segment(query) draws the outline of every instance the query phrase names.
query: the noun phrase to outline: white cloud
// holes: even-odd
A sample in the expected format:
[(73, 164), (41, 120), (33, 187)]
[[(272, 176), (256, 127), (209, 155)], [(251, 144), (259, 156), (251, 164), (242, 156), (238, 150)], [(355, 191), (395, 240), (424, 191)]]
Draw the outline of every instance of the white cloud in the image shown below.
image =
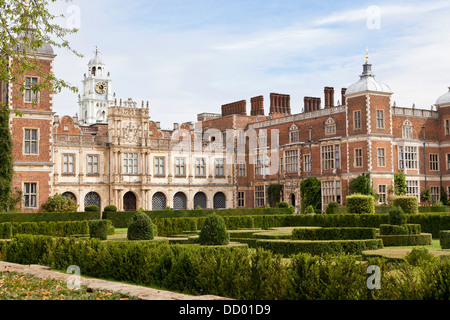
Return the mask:
[[(398, 104), (409, 106), (413, 104), (428, 107), (441, 94), (445, 93), (450, 81), (447, 77), (450, 65), (446, 56), (450, 49), (450, 31), (447, 20), (450, 3), (439, 1), (428, 3), (400, 5), (395, 3), (381, 6), (381, 30), (368, 30), (366, 26), (367, 7), (333, 12), (326, 12), (283, 27), (266, 28), (262, 31), (237, 34), (227, 31), (227, 25), (174, 31), (144, 24), (129, 24), (134, 12), (140, 8), (139, 4), (131, 6), (116, 1), (105, 9), (103, 1), (88, 2), (82, 0), (81, 5), (81, 32), (69, 38), (73, 47), (86, 55), (85, 59), (79, 59), (67, 52), (59, 51), (55, 63), (56, 74), (74, 84), (79, 85), (96, 44), (100, 47), (102, 57), (111, 73), (114, 88), (119, 98), (133, 97), (136, 101), (149, 100), (152, 120), (161, 121), (162, 127), (171, 127), (172, 122), (194, 121), (199, 112), (220, 112), (220, 105), (262, 94), (267, 98), (270, 91), (291, 94), (293, 112), (301, 112), (304, 96), (323, 96), (323, 86), (345, 87), (356, 81), (361, 73), (365, 47), (369, 46), (373, 68), (379, 81), (387, 83), (393, 90)], [(66, 91), (54, 97), (54, 109), (57, 113), (74, 115), (78, 110), (76, 95)], [(336, 101), (341, 97), (336, 93)]]

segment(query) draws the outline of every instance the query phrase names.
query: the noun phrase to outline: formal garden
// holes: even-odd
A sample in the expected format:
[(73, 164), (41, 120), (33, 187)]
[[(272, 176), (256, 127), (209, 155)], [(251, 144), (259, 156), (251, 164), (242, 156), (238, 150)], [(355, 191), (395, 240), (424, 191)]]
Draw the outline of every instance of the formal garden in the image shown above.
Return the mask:
[[(341, 299), (361, 300), (450, 299), (450, 214), (445, 206), (431, 212), (430, 207), (418, 207), (417, 197), (395, 196), (390, 206), (375, 206), (373, 196), (355, 194), (346, 198), (346, 208), (328, 204), (326, 213), (293, 214), (293, 208), (282, 202), (273, 207), (249, 209), (232, 209), (212, 210), (198, 208), (194, 210), (177, 210), (118, 212), (114, 206), (107, 206), (101, 214), (95, 206), (83, 212), (0, 213), (0, 260), (21, 264), (40, 264), (64, 272), (68, 266), (78, 265), (83, 276), (129, 283), (194, 295), (216, 295), (240, 300)], [(371, 275), (369, 266), (377, 266), (380, 288), (369, 285)]]

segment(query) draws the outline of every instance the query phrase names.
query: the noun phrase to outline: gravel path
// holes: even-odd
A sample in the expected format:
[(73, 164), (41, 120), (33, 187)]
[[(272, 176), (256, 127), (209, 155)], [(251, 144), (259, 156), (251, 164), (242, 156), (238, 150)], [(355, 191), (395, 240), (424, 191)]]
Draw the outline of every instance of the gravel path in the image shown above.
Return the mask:
[[(135, 296), (142, 300), (227, 300), (229, 299), (213, 295), (193, 296), (156, 289), (149, 288), (141, 286), (120, 283), (97, 279), (87, 278), (80, 276), (81, 285), (82, 285), (92, 289), (107, 290), (124, 293), (133, 296)], [(0, 261), (0, 272), (17, 272), (25, 274), (31, 274), (41, 278), (51, 278), (66, 281), (69, 277), (73, 277), (75, 275), (53, 271), (48, 267), (37, 265), (23, 265)]]

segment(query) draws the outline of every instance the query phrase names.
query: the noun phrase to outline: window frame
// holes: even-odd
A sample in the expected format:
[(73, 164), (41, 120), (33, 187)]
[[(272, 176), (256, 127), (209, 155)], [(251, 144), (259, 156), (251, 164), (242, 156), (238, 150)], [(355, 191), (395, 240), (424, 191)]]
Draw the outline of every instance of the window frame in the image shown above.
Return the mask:
[(354, 111), (353, 112), (353, 129), (356, 130), (361, 130), (362, 128), (361, 110), (356, 110)]
[(154, 160), (154, 176), (157, 177), (165, 177), (166, 173), (165, 168), (166, 160), (165, 162), (166, 157), (162, 156), (155, 156), (153, 160)]
[[(87, 174), (90, 175), (98, 175), (100, 174), (99, 169), (99, 155), (97, 154), (88, 154), (86, 158), (87, 164)], [(95, 158), (98, 160), (94, 161), (94, 159)], [(90, 158), (92, 158), (92, 161), (90, 161)], [(95, 169), (97, 170), (94, 170)]]
[[(28, 181), (22, 183), (23, 199), (23, 205), (24, 209), (37, 209), (38, 207), (38, 194), (39, 186), (38, 182)], [(27, 207), (27, 197), (31, 197), (32, 198), (28, 198), (28, 204), (30, 204), (30, 200), (34, 198), (34, 206), (28, 205)], [(30, 192), (26, 193), (26, 185), (29, 185), (29, 188)], [(35, 187), (35, 191), (36, 192), (32, 193), (32, 188), (33, 184)]]
[[(76, 154), (72, 153), (63, 153), (62, 156), (62, 174), (67, 175), (75, 175), (76, 161)], [(67, 157), (67, 161), (66, 159)]]
[[(40, 95), (38, 90), (35, 91), (32, 89), (33, 85), (39, 83), (39, 77), (33, 76), (24, 76), (24, 84), (23, 99), (24, 103), (38, 104), (39, 103)], [(30, 78), (30, 82), (31, 83), (27, 84), (27, 80), (29, 80)], [(27, 97), (29, 95), (30, 97), (29, 96), (30, 99), (28, 101)], [(32, 81), (35, 79), (37, 81)], [(33, 97), (34, 98), (36, 99), (34, 101)]]
[[(31, 128), (25, 127), (27, 128), (23, 128), (23, 155), (39, 155), (39, 147), (40, 133), (40, 129), (38, 128)], [(36, 131), (36, 139), (32, 139), (32, 133)], [(32, 152), (33, 141), (35, 143), (35, 147), (36, 151)], [(27, 143), (29, 143), (29, 152), (26, 152), (27, 148)], [(27, 131), (29, 131), (29, 137), (27, 140)]]

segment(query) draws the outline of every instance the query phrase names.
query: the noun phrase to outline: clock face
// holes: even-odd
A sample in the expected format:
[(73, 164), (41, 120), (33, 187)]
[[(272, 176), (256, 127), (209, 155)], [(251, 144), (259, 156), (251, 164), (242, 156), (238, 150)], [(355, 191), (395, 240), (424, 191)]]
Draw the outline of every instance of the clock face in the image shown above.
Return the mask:
[(106, 84), (102, 81), (101, 81), (96, 84), (96, 92), (100, 94), (104, 94), (105, 93), (107, 88)]

